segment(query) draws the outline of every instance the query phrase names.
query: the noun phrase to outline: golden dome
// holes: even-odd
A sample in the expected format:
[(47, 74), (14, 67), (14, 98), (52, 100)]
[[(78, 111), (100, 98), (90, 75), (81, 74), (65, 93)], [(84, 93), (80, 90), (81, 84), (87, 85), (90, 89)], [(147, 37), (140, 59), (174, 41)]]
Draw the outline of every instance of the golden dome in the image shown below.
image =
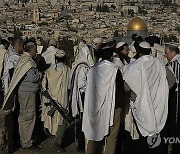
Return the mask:
[(128, 24), (127, 29), (127, 30), (136, 31), (145, 30), (149, 29), (147, 27), (147, 25), (144, 20), (138, 17), (133, 18)]

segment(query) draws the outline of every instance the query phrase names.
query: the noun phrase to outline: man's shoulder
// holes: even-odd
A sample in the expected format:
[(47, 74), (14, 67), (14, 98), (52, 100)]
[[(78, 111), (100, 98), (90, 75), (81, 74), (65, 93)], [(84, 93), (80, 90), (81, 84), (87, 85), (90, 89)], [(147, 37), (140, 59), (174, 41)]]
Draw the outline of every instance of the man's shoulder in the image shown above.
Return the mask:
[(30, 55), (29, 55), (25, 53), (23, 53), (19, 58), (17, 65), (18, 66), (19, 66), (23, 67), (27, 65), (32, 65), (30, 66), (36, 68), (37, 67), (35, 62)]
[(4, 48), (0, 48), (0, 53), (3, 54), (7, 53), (9, 51)]
[(9, 54), (8, 57), (8, 59), (19, 58), (20, 56), (20, 55), (13, 53), (14, 54)]
[(0, 49), (0, 59), (1, 57), (4, 58), (4, 56), (9, 52), (5, 49)]
[(20, 56), (15, 54), (8, 56), (7, 61), (7, 63), (12, 64), (15, 66), (16, 64), (19, 60)]
[(45, 72), (47, 73), (51, 73), (49, 72), (55, 71), (55, 65), (51, 65), (48, 69), (47, 68)]
[(72, 66), (76, 69), (80, 69), (86, 67), (86, 68), (90, 68), (88, 64), (87, 63), (82, 61), (83, 62), (80, 62), (73, 65), (75, 66)]
[(180, 54), (177, 54), (171, 61), (170, 63), (176, 63), (180, 64)]

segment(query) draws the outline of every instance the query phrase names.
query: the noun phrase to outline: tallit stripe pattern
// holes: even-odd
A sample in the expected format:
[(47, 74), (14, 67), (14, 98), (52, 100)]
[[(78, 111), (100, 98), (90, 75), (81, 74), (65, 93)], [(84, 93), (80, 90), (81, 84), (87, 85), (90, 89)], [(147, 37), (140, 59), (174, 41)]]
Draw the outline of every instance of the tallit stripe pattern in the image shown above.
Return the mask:
[(172, 68), (176, 78), (176, 79), (179, 84), (180, 70), (180, 65), (178, 61), (176, 60), (171, 62), (170, 63), (170, 64)]

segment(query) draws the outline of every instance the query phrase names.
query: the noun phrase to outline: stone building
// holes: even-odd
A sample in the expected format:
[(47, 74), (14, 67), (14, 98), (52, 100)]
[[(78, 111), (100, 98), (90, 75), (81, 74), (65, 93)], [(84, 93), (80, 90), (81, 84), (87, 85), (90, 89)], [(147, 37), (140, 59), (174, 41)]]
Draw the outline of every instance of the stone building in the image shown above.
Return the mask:
[(36, 24), (40, 19), (39, 7), (38, 9), (38, 7), (34, 7), (33, 12), (33, 20)]

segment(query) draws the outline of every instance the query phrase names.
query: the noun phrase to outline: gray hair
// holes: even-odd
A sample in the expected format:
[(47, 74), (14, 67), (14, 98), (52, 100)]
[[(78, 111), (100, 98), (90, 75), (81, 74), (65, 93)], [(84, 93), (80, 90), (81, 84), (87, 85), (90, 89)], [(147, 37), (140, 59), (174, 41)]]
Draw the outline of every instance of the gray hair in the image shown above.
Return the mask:
[(175, 51), (177, 55), (178, 53), (179, 55), (179, 49), (178, 45), (174, 44), (165, 44), (165, 48), (166, 46), (170, 51), (171, 52)]

